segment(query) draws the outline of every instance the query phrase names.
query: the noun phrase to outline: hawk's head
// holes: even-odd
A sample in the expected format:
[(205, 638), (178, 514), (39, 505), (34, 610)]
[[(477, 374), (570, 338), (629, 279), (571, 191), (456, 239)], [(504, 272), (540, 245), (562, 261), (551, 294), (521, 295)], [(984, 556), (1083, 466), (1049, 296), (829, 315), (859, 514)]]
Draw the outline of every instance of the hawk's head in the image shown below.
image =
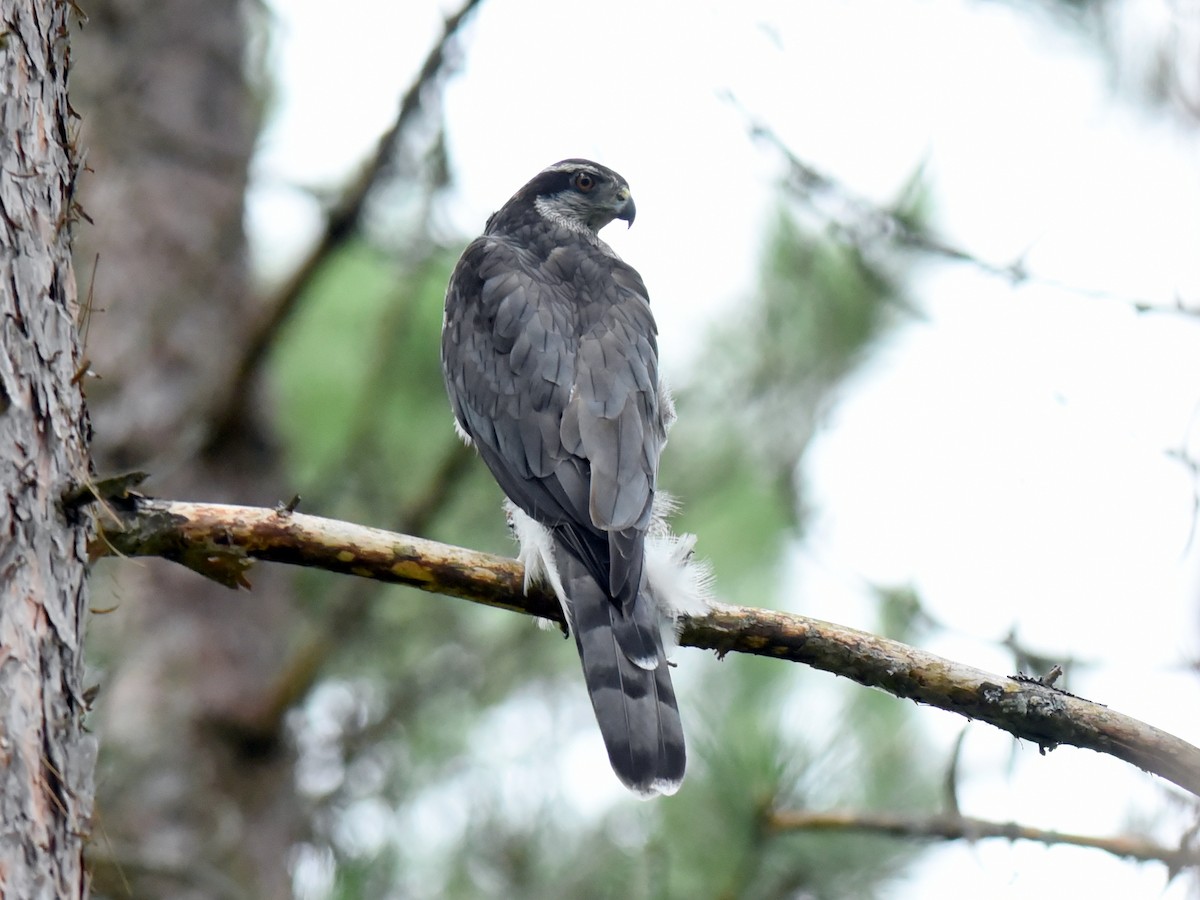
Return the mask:
[(546, 168), (525, 185), (509, 202), (529, 203), (543, 216), (578, 231), (588, 230), (594, 234), (615, 219), (621, 219), (632, 225), (636, 211), (627, 183), (618, 173), (600, 164), (585, 159), (567, 159)]

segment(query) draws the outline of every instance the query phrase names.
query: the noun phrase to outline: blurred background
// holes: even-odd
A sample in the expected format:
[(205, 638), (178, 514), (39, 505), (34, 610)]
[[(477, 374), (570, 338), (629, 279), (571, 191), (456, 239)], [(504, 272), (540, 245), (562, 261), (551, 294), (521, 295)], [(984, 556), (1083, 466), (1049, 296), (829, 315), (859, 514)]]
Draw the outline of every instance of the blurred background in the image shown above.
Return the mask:
[[(637, 227), (604, 235), (647, 281), (680, 414), (660, 475), (729, 602), (786, 609), (877, 632), (992, 672), (1041, 674), (1062, 663), (1067, 689), (1200, 743), (1196, 517), (1200, 499), (1200, 4), (1186, 0), (821, 0), (724, 3), (365, 0), (93, 0), (75, 36), (72, 86), (88, 156), (76, 269), (92, 305), (86, 352), (98, 377), (87, 384), (100, 473), (146, 468), (155, 496), (269, 506), (300, 493), (301, 509), (511, 556), (496, 486), (454, 436), (437, 362), (442, 296), (453, 261), (491, 213), (545, 164), (589, 156), (623, 173), (639, 206)], [(251, 593), (234, 594), (164, 561), (104, 561), (95, 573), (89, 653), (101, 754), (91, 863), (97, 897), (248, 898), (970, 898), (1197, 896), (1196, 877), (1094, 850), (1009, 841), (934, 841), (771, 827), (773, 811), (966, 815), (1094, 836), (1141, 835), (1170, 847), (1196, 838), (1197, 800), (1110, 757), (1064, 747), (1044, 756), (1002, 733), (795, 665), (678, 650), (676, 677), (693, 761), (680, 794), (648, 804), (627, 796), (610, 772), (570, 644), (514, 614), (328, 574), (259, 565)]]

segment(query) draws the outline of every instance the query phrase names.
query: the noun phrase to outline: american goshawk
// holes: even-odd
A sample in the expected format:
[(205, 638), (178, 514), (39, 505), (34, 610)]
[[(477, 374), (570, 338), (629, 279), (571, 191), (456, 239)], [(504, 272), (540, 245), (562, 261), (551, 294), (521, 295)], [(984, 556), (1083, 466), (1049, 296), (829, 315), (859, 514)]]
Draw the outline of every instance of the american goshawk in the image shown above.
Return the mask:
[(660, 629), (664, 618), (700, 609), (706, 587), (704, 569), (691, 563), (692, 537), (673, 538), (662, 521), (668, 504), (656, 489), (659, 459), (675, 409), (659, 375), (656, 328), (643, 281), (596, 233), (616, 218), (633, 223), (635, 207), (626, 181), (611, 169), (584, 159), (567, 159), (540, 172), (489, 218), (484, 233), (467, 247), (448, 282), (442, 337), (442, 367), (458, 430), (475, 447), (508, 498), (507, 508), (526, 568), (526, 584), (539, 579), (554, 588), (575, 638), (595, 714), (615, 772), (628, 787), (642, 796), (675, 793), (686, 770), (684, 739)]

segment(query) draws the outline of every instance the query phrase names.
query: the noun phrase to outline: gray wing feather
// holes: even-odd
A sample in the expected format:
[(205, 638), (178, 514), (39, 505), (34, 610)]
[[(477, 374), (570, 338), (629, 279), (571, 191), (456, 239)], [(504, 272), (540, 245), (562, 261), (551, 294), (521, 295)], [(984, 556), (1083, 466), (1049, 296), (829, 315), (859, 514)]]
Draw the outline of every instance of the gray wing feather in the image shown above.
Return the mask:
[(442, 346), (444, 372), (455, 415), (510, 500), (552, 532), (564, 581), (589, 692), (615, 770), (635, 791), (672, 792), (682, 778), (684, 759), (682, 732), (652, 603), (637, 600), (644, 589), (644, 541), (651, 514), (668, 404), (660, 400), (655, 326), (640, 276), (628, 266), (587, 246), (557, 246), (540, 262), (504, 239), (485, 235), (467, 247), (448, 287)]
[(532, 268), (508, 242), (484, 236), (468, 247), (450, 283), (442, 348), (447, 384), (458, 422), (473, 439), (508, 496), (531, 515), (550, 526), (574, 528), (608, 540), (610, 561), (594, 571), (623, 608), (635, 602), (640, 581), (641, 554), (638, 534), (648, 527), (657, 474), (657, 462), (665, 437), (658, 397), (658, 367), (654, 325), (640, 277), (618, 260), (605, 258), (613, 271), (604, 272), (587, 248), (556, 247), (543, 269)]

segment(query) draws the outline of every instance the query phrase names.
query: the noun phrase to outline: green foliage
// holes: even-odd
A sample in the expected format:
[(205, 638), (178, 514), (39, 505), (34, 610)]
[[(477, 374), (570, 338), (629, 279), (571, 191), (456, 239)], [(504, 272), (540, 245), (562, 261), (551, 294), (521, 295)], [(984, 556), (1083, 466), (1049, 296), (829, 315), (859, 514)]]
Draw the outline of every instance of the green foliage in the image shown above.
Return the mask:
[[(910, 719), (909, 710), (884, 695), (851, 686), (836, 706), (816, 705), (826, 713), (819, 718), (791, 711), (809, 709), (809, 693), (829, 688), (820, 677), (762, 658), (729, 658), (706, 681), (701, 739), (693, 742), (698, 760), (683, 791), (662, 805), (662, 834), (671, 837), (670, 897), (761, 898), (783, 897), (852, 898), (873, 895), (879, 882), (897, 874), (908, 854), (904, 848), (886, 840), (772, 831), (766, 823), (769, 811), (836, 807), (891, 810), (890, 802), (903, 795), (908, 807), (929, 805), (930, 777), (917, 763), (921, 741), (905, 724)], [(878, 717), (862, 715), (876, 699)]]
[[(380, 524), (393, 525), (406, 505), (422, 497), (448, 456), (459, 451), (438, 364), (443, 290), (454, 260), (450, 254), (436, 253), (401, 272), (371, 248), (355, 243), (328, 263), (314, 282), (272, 360), (280, 393), (281, 421), (293, 470), (308, 509), (315, 503), (348, 516), (390, 515)], [(498, 516), (493, 527), (480, 531), (480, 517), (472, 515), (459, 522), (493, 546), (500, 545), (503, 533)], [(468, 467), (469, 490), (499, 498), (499, 492), (476, 467)]]
[(710, 423), (700, 417), (696, 421), (678, 425), (663, 460), (662, 469), (667, 489), (681, 498), (681, 510), (674, 524), (678, 530), (699, 535), (699, 553), (712, 564), (719, 584), (727, 593), (736, 584), (739, 596), (751, 597), (768, 595), (777, 582), (779, 552), (792, 517), (792, 498), (789, 491), (781, 488), (778, 477), (758, 465), (756, 459), (721, 433), (713, 434)]
[[(667, 488), (683, 498), (681, 527), (701, 535), (701, 552), (712, 558), (720, 585), (737, 584), (746, 596), (760, 596), (777, 582), (775, 566), (785, 537), (803, 531), (805, 499), (798, 466), (822, 416), (834, 401), (842, 383), (898, 318), (899, 292), (892, 279), (869, 264), (854, 248), (806, 232), (787, 207), (779, 208), (764, 254), (762, 279), (753, 301), (742, 305), (715, 328), (702, 355), (706, 364), (676, 391), (679, 416), (662, 467)], [(918, 219), (914, 198), (909, 214)]]
[(387, 266), (365, 246), (354, 245), (328, 262), (316, 276), (281, 339), (274, 343), (271, 363), (280, 403), (280, 427), (295, 476), (305, 490), (316, 483), (319, 474), (333, 468), (352, 428), (357, 409), (351, 399), (359, 396), (371, 372), (370, 357), (363, 350), (378, 331), (378, 322), (396, 289)]
[(716, 399), (739, 426), (740, 436), (762, 436), (757, 440), (741, 441), (756, 449), (760, 459), (777, 471), (794, 467), (805, 449), (822, 414), (834, 400), (839, 383), (854, 369), (895, 319), (897, 289), (885, 275), (867, 263), (854, 247), (806, 233), (788, 208), (780, 208), (768, 240), (757, 297), (714, 336), (709, 356), (717, 365), (705, 368), (707, 384), (697, 385), (709, 403)]

